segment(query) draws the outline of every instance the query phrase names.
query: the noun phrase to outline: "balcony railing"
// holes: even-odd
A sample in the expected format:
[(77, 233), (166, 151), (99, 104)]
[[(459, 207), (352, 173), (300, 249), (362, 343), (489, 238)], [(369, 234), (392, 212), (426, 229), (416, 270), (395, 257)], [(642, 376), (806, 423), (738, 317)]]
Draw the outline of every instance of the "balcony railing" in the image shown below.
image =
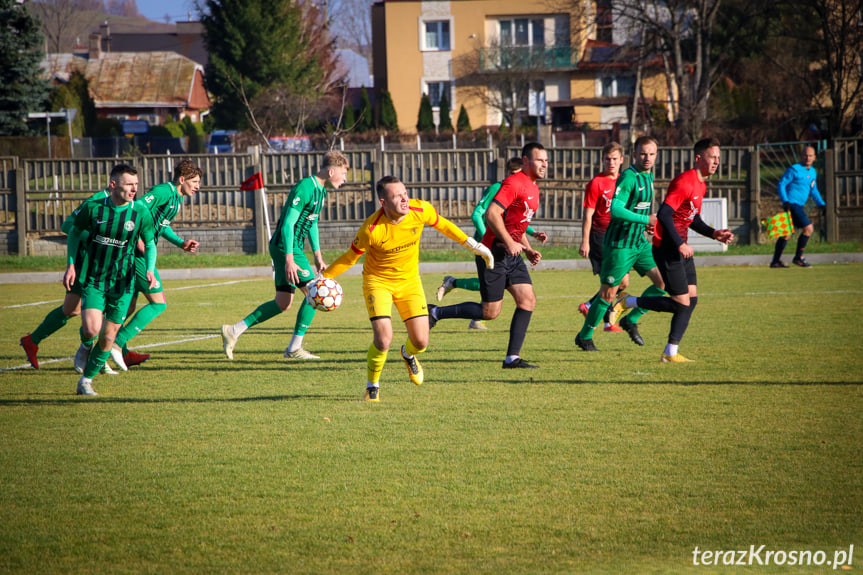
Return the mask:
[(569, 46), (508, 46), (504, 47), (482, 48), (480, 52), (480, 69), (485, 72), (489, 72), (513, 70), (559, 70), (575, 68), (577, 64), (577, 51)]

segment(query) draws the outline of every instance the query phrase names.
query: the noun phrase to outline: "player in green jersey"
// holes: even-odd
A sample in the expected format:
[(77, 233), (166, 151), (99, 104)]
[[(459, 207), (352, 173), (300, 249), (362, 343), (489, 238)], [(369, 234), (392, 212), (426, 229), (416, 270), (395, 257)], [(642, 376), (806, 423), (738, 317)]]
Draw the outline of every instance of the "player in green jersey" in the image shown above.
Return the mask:
[[(273, 262), (276, 294), (274, 299), (260, 305), (249, 315), (233, 325), (225, 324), (221, 329), (224, 351), (228, 359), (233, 359), (233, 350), (238, 338), (249, 328), (278, 315), (290, 307), (297, 287), (305, 294), (307, 284), (314, 279), (315, 274), (303, 250), (307, 237), (312, 248), (318, 275), (327, 268), (320, 251), (318, 224), (318, 216), (323, 207), (328, 188), (337, 189), (345, 183), (349, 166), (347, 158), (340, 151), (330, 151), (325, 156), (317, 173), (301, 180), (293, 187), (282, 209), (275, 231), (269, 243), (269, 250)], [(315, 315), (315, 309), (303, 298), (298, 313), (292, 339), (284, 354), (285, 359), (320, 359), (302, 348), (302, 340)]]
[[(87, 364), (77, 386), (77, 393), (81, 395), (97, 395), (92, 386), (93, 377), (99, 372), (110, 354), (111, 347), (128, 311), (135, 277), (134, 251), (139, 239), (144, 240), (147, 263), (148, 286), (153, 287), (157, 281), (154, 274), (156, 258), (155, 233), (152, 216), (145, 206), (134, 201), (138, 185), (137, 171), (131, 165), (119, 164), (112, 169), (109, 185), (110, 197), (98, 201), (86, 202), (75, 218), (67, 245), (67, 268), (63, 278), (63, 285), (70, 291), (76, 280), (80, 281), (82, 297), (82, 322), (85, 339), (99, 335), (98, 342), (91, 351)], [(75, 266), (75, 260), (80, 243), (81, 233), (86, 230), (89, 238), (86, 248), (86, 256), (80, 270), (80, 279)]]
[[(619, 175), (610, 209), (611, 219), (603, 240), (603, 256), (600, 274), (601, 283), (600, 296), (591, 306), (580, 331), (575, 340), (576, 345), (585, 351), (598, 351), (592, 339), (594, 329), (598, 326), (610, 306), (622, 279), (633, 269), (642, 276), (647, 275), (653, 283), (642, 295), (647, 296), (665, 295), (663, 281), (654, 261), (650, 242), (645, 238), (645, 233), (653, 234), (657, 214), (651, 212), (654, 191), (652, 169), (657, 157), (657, 142), (649, 136), (641, 136), (634, 142), (634, 163)], [(637, 345), (645, 345), (638, 331), (636, 322), (646, 311), (636, 307), (618, 323)], [(624, 292), (617, 296), (624, 298), (628, 295)]]
[[(167, 304), (158, 270), (154, 270), (156, 281), (155, 287), (150, 287), (146, 276), (147, 268), (143, 242), (139, 240), (135, 256), (136, 278), (134, 292), (128, 314), (130, 318), (120, 330), (111, 350), (111, 359), (124, 371), (147, 360), (150, 355), (128, 350), (127, 343), (167, 308)], [(184, 198), (193, 196), (201, 186), (202, 170), (189, 159), (185, 159), (174, 165), (173, 180), (155, 186), (137, 201), (149, 209), (155, 225), (155, 241), (162, 237), (172, 244), (188, 252), (196, 252), (200, 242), (194, 240), (184, 240), (175, 233), (170, 225), (179, 211)], [(149, 303), (134, 314), (138, 293), (143, 293)]]
[[(39, 343), (67, 324), (68, 320), (81, 314), (81, 282), (75, 282), (71, 289), (67, 290), (63, 304), (52, 310), (48, 313), (38, 327), (31, 333), (21, 338), (20, 342), (33, 368), (39, 369), (37, 353)], [(95, 193), (81, 204), (61, 225), (61, 230), (68, 235), (72, 228), (75, 217), (87, 202), (102, 200), (110, 196), (109, 188)], [(87, 341), (83, 339), (83, 330), (80, 330), (82, 339), (81, 346), (75, 356), (76, 371), (82, 373), (87, 360), (89, 350), (95, 339)], [(75, 259), (75, 264), (80, 276), (80, 269), (84, 259), (87, 234), (85, 230), (81, 235), (78, 252)], [(116, 374), (106, 363), (103, 369), (103, 373)]]
[[(502, 181), (491, 185), (484, 193), (482, 198), (473, 211), (471, 217), (475, 230), (473, 238), (477, 241), (481, 241), (486, 229), (485, 214), (488, 208), (501, 186)], [(443, 297), (454, 289), (458, 288), (473, 291), (480, 291), (480, 282), (477, 276), (466, 278), (457, 278), (448, 274), (436, 291), (437, 302), (442, 301)], [(513, 157), (507, 161), (507, 175), (511, 175), (522, 170), (523, 162), (520, 157)], [(547, 233), (539, 232), (529, 225), (525, 233), (536, 238), (544, 245), (548, 239)], [(472, 329), (483, 330), (487, 329), (483, 320), (471, 320), (468, 327)]]

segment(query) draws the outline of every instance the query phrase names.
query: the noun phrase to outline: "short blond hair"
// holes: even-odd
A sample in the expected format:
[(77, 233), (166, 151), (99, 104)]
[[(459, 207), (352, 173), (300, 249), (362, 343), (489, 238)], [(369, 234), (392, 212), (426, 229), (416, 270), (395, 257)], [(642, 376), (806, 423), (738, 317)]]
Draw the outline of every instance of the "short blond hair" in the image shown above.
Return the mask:
[(333, 150), (326, 153), (321, 164), (321, 169), (328, 169), (332, 167), (338, 167), (348, 169), (349, 167), (349, 162), (346, 156), (339, 151)]

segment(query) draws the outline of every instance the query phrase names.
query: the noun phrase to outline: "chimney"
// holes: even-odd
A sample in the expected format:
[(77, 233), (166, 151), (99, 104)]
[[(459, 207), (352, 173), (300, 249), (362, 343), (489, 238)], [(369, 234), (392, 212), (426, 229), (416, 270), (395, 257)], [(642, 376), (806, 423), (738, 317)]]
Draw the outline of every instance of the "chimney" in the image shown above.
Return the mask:
[(106, 19), (103, 24), (100, 25), (100, 32), (103, 42), (102, 46), (106, 52), (111, 52), (111, 37), (109, 23)]
[(101, 59), (102, 54), (101, 43), (101, 34), (93, 32), (89, 35), (88, 52), (88, 58), (91, 60), (97, 60)]

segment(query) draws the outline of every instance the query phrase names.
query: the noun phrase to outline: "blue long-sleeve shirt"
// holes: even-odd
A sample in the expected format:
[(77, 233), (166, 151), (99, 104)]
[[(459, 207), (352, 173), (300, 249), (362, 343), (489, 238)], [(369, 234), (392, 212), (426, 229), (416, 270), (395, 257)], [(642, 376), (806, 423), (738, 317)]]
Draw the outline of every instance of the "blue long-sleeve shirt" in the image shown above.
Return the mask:
[(810, 195), (818, 206), (822, 207), (826, 205), (819, 192), (817, 185), (817, 179), (816, 170), (812, 167), (806, 168), (802, 164), (797, 163), (788, 168), (780, 180), (777, 185), (777, 190), (782, 203), (788, 202), (799, 205), (805, 205)]

